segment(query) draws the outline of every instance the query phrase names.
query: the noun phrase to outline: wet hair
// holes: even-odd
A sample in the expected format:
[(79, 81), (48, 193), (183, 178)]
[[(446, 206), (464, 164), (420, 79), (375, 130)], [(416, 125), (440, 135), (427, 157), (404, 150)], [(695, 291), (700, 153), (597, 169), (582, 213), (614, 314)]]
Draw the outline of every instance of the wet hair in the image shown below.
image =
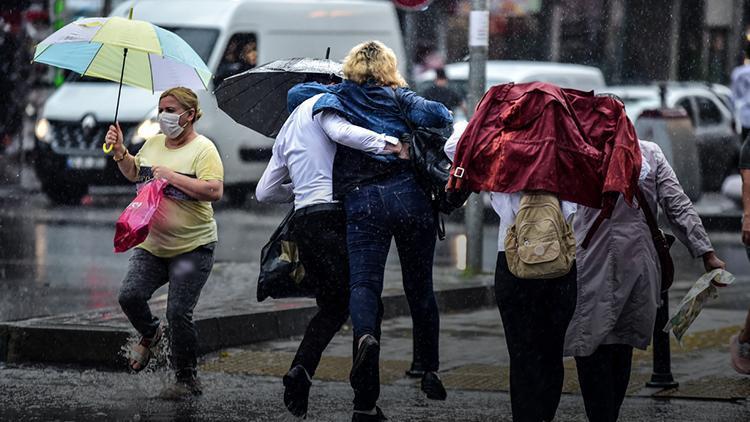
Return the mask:
[(444, 68), (439, 68), (435, 70), (436, 78), (437, 79), (442, 79), (446, 80), (448, 79)]
[(615, 100), (623, 106), (624, 109), (625, 105), (623, 99), (617, 95), (612, 93), (598, 93), (597, 95), (596, 93), (596, 97), (603, 97), (610, 98)]
[(199, 106), (197, 95), (191, 89), (184, 87), (174, 87), (163, 92), (160, 96), (160, 100), (168, 96), (172, 97), (186, 110), (192, 109), (196, 111), (191, 123), (198, 121), (203, 114)]
[(408, 86), (406, 82), (399, 72), (397, 66), (397, 59), (394, 51), (381, 42), (375, 40), (362, 43), (352, 48), (344, 60), (343, 65), (343, 71), (345, 78), (359, 84), (363, 84), (367, 82), (373, 82), (379, 85), (392, 87), (392, 88)]

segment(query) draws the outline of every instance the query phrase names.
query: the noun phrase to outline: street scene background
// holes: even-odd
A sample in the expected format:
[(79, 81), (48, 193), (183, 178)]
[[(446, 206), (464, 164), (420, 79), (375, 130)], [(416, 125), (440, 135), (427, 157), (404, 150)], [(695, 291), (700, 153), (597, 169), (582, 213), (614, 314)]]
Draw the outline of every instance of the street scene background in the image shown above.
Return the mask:
[[(93, 129), (80, 128), (87, 113), (113, 105), (117, 89), (105, 89), (88, 98), (73, 90), (84, 83), (76, 75), (31, 62), (36, 44), (58, 28), (81, 17), (105, 16), (130, 4), (119, 0), (2, 0), (0, 8), (0, 420), (292, 420), (281, 402), (281, 381), (315, 303), (310, 299), (254, 300), (261, 249), (290, 207), (260, 204), (254, 197), (255, 182), (270, 157), (271, 139), (229, 141), (220, 146), (223, 160), (230, 156), (238, 164), (227, 166), (226, 196), (214, 206), (219, 231), (216, 264), (195, 311), (200, 333), (208, 338), (199, 368), (206, 394), (192, 403), (168, 403), (154, 398), (169, 376), (163, 358), (141, 375), (127, 374), (121, 356), (110, 356), (111, 347), (93, 345), (88, 341), (134, 334), (117, 304), (117, 294), (132, 252), (112, 253), (114, 222), (136, 193), (99, 151), (108, 121), (97, 119)], [(571, 75), (565, 64), (586, 66), (580, 75), (595, 75), (575, 87), (619, 94), (641, 137), (661, 123), (638, 120), (642, 111), (662, 107), (682, 109), (690, 129), (685, 138), (695, 143), (691, 155), (675, 154), (672, 163), (706, 225), (717, 254), (738, 279), (707, 306), (681, 344), (671, 341), (672, 371), (679, 388), (667, 390), (645, 386), (652, 373), (653, 350), (637, 353), (621, 420), (708, 421), (750, 421), (750, 378), (736, 374), (729, 365), (729, 337), (738, 331), (750, 306), (750, 261), (741, 240), (741, 186), (737, 166), (742, 138), (729, 87), (731, 70), (743, 62), (743, 46), (749, 39), (750, 1), (739, 0), (659, 1), (633, 0), (490, 0), (487, 86), (506, 82), (504, 74), (525, 75), (519, 68), (541, 65), (551, 83)], [(508, 360), (503, 331), (491, 288), (497, 253), (497, 217), (482, 197), (480, 271), (467, 272), (467, 213), (462, 209), (446, 218), (447, 238), (439, 242), (435, 254), (435, 284), (441, 308), (441, 374), (449, 391), (448, 402), (428, 402), (419, 393), (418, 382), (403, 375), (412, 359), (411, 323), (404, 301), (398, 257), (392, 245), (386, 268), (385, 296), (393, 298), (384, 318), (382, 402), (391, 420), (469, 421), (510, 420)], [(470, 0), (434, 0), (423, 10), (398, 9), (389, 1), (371, 1), (388, 4), (396, 20), (383, 31), (402, 45), (393, 45), (411, 87), (420, 94), (433, 85), (437, 69), (445, 69), (451, 85), (465, 101), (469, 90), (468, 53)], [(329, 347), (313, 384), (309, 420), (348, 420), (352, 396), (348, 383), (352, 332), (348, 323)], [(203, 58), (215, 71), (214, 89), (224, 77), (288, 55), (264, 49), (262, 36), (249, 32), (233, 33), (229, 27), (217, 30)], [(678, 275), (669, 296), (672, 310), (704, 270), (679, 241), (672, 250)], [(572, 359), (567, 361), (563, 400), (556, 421), (586, 420)], [(132, 140), (152, 121), (155, 102), (142, 111), (124, 111)], [(159, 314), (164, 314), (166, 287), (151, 299)], [(342, 16), (354, 13), (363, 1), (342, 2)], [(466, 104), (454, 108), (455, 120), (466, 119)], [(188, 17), (198, 28), (213, 27), (198, 16)], [(686, 141), (669, 137), (655, 140), (662, 146)], [(332, 55), (339, 60), (348, 52), (343, 47)], [(135, 96), (126, 91), (123, 103)], [(326, 45), (314, 46), (324, 54)], [(215, 7), (230, 7), (220, 0)]]

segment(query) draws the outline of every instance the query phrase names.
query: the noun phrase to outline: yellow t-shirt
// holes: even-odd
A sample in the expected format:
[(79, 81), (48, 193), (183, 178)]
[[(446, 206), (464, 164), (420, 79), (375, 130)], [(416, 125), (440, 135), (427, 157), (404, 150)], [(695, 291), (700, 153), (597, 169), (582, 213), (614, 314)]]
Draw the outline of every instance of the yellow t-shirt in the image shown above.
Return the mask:
[[(152, 219), (149, 234), (145, 241), (138, 246), (159, 257), (167, 258), (188, 252), (198, 247), (218, 240), (216, 224), (211, 203), (193, 199), (175, 187), (168, 185), (165, 189), (163, 198)], [(181, 174), (203, 180), (223, 180), (223, 167), (219, 153), (212, 141), (201, 134), (185, 145), (177, 149), (168, 149), (165, 144), (166, 138), (162, 133), (147, 140), (135, 157), (135, 162), (138, 172), (140, 183), (152, 179), (151, 166), (163, 166)]]

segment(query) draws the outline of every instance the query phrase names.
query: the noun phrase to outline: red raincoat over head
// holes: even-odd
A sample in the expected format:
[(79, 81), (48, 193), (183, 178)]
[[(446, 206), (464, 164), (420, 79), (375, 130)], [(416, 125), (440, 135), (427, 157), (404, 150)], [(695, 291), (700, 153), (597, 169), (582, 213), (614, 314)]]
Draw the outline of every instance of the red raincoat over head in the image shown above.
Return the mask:
[(457, 146), (451, 176), (447, 186), (448, 190), (490, 191), (511, 193), (521, 191), (545, 191), (557, 194), (560, 199), (603, 210), (603, 215), (608, 217), (619, 193), (631, 204), (640, 173), (641, 155), (637, 137), (633, 126), (625, 114), (624, 106), (616, 99), (587, 92), (561, 88), (551, 84), (535, 82), (522, 84), (506, 84), (494, 86), (485, 94)]

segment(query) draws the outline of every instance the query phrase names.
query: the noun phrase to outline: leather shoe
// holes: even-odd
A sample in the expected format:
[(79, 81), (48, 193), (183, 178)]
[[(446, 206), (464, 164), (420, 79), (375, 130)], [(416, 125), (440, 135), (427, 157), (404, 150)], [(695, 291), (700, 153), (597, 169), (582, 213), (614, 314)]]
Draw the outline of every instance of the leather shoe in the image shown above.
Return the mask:
[(387, 417), (383, 413), (381, 409), (377, 405), (375, 408), (376, 414), (372, 415), (355, 411), (352, 417), (352, 422), (375, 422), (386, 421)]
[(425, 372), (425, 373), (421, 381), (421, 389), (426, 395), (428, 399), (437, 400), (446, 400), (447, 394), (442, 382), (436, 372)]
[(296, 365), (288, 371), (288, 372), (283, 378), (283, 383), (285, 388), (284, 395), (284, 403), (291, 414), (297, 417), (302, 417), (306, 415), (308, 408), (309, 393), (311, 385), (311, 381), (306, 371), (302, 365)]

